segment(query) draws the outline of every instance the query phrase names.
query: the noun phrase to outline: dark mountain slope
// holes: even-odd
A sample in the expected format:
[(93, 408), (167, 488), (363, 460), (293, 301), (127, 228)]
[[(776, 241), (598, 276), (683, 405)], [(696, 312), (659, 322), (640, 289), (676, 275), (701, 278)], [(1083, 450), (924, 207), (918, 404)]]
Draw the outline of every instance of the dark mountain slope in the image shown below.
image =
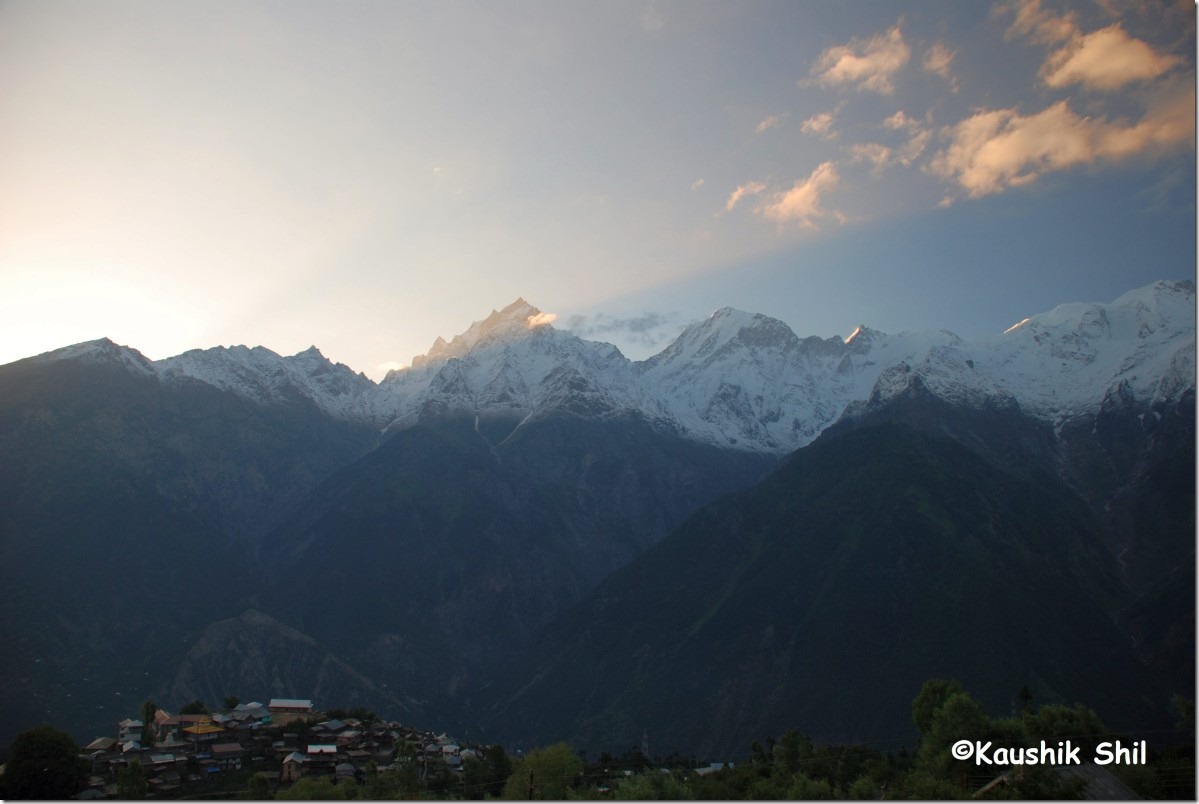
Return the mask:
[(375, 437), (366, 428), (335, 423), (308, 406), (269, 409), (200, 383), (163, 386), (136, 352), (103, 341), (78, 359), (28, 360), (0, 367), (0, 595), (5, 615), (0, 637), (7, 647), (0, 662), (0, 720), (13, 734), (0, 734), (0, 743), (30, 724), (49, 721), (83, 736), (105, 733), (170, 678), (190, 639), (211, 620), (239, 612), (235, 599), (260, 581), (252, 567), (251, 546), (258, 533), (333, 469), (359, 456)]
[(770, 457), (728, 451), (658, 434), (637, 417), (594, 420), (563, 414), (527, 424), (494, 448), (467, 418), (402, 430), (367, 457), (325, 482), (306, 507), (269, 539), (279, 584), (270, 602), (274, 615), (333, 647), (354, 666), (410, 696), (427, 700), (447, 712), (454, 698), (525, 646), (534, 634), (611, 572), (657, 541), (695, 509), (723, 493), (753, 484), (774, 461)]
[(499, 738), (516, 741), (565, 739), (588, 749), (625, 750), (648, 730), (656, 747), (718, 758), (740, 754), (750, 740), (796, 728), (824, 740), (903, 743), (913, 734), (908, 703), (926, 678), (957, 677), (994, 711), (1003, 711), (1023, 684), (1040, 700), (1085, 701), (1121, 727), (1151, 727), (1166, 698), (1105, 611), (1123, 592), (1115, 565), (1096, 540), (1095, 524), (1084, 503), (1061, 484), (1019, 478), (951, 441), (890, 422), (818, 440), (758, 486), (706, 507), (654, 549), (604, 582), (575, 610), (548, 630), (515, 674), (489, 723)]

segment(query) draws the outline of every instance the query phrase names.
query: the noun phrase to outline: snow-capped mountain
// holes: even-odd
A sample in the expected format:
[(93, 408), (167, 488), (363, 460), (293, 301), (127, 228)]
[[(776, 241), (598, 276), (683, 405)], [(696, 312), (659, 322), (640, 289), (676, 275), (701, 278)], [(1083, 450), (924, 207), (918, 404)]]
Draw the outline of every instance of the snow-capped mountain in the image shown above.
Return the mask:
[(1003, 333), (969, 342), (947, 331), (884, 333), (861, 326), (848, 338), (798, 337), (784, 322), (724, 307), (683, 331), (664, 351), (642, 362), (630, 361), (612, 344), (588, 341), (553, 328), (550, 318), (521, 298), (447, 341), (440, 338), (407, 369), (393, 371), (379, 384), (325, 358), (315, 347), (286, 358), (262, 347), (218, 347), (151, 362), (134, 350), (103, 340), (68, 347), (32, 359), (89, 359), (116, 362), (166, 383), (201, 381), (263, 404), (309, 402), (336, 419), (368, 422), (383, 429), (401, 429), (429, 417), (464, 415), (507, 423), (497, 432), (508, 433), (526, 422), (558, 411), (592, 418), (636, 414), (663, 430), (722, 447), (784, 454), (808, 443), (844, 414), (855, 415), (896, 395), (917, 381), (936, 395), (954, 403), (1018, 405), (1025, 413), (1059, 424), (1072, 416), (1093, 414), (1112, 394), (1147, 405), (1176, 398), (1195, 385), (1195, 294), (1193, 281), (1161, 281), (1125, 294), (1110, 304), (1071, 303), (1023, 320)]
[(201, 381), (263, 404), (307, 399), (336, 419), (369, 420), (375, 418), (374, 402), (377, 396), (377, 387), (365, 375), (354, 372), (342, 363), (335, 364), (325, 358), (315, 346), (287, 358), (263, 347), (234, 346), (191, 350), (180, 355), (155, 362), (154, 367), (164, 382), (176, 382), (188, 379)]
[(1146, 406), (1177, 399), (1182, 393), (1195, 387), (1195, 285), (1188, 281), (1161, 281), (1125, 294), (1110, 304), (1069, 303), (1023, 320), (1002, 333), (970, 343), (959, 341), (931, 347), (920, 359), (898, 362), (881, 374), (868, 399), (871, 404), (885, 401), (918, 381), (939, 396), (951, 402), (978, 404), (984, 400), (1014, 402), (1025, 412), (1059, 426), (1070, 418), (1095, 414), (1112, 395)]

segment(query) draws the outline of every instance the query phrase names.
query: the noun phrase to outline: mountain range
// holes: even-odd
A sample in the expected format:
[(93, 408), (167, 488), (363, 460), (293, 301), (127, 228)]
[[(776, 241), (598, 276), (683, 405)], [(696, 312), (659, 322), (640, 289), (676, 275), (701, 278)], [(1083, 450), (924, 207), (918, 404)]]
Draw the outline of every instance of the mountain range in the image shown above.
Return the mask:
[(1195, 296), (1192, 281), (1160, 281), (1106, 304), (1066, 304), (971, 342), (946, 331), (886, 334), (861, 326), (848, 338), (799, 337), (782, 321), (725, 307), (689, 326), (662, 352), (642, 362), (557, 328), (521, 298), (376, 383), (312, 349), (286, 358), (261, 347), (208, 348), (156, 361), (102, 338), (0, 366), (0, 542), (7, 651), (0, 664), (3, 740), (41, 720), (88, 737), (104, 732), (150, 697), (167, 707), (228, 696), (307, 697), (529, 746), (568, 739), (577, 747), (624, 750), (650, 731), (666, 750), (732, 756), (752, 739), (796, 728), (823, 739), (903, 742), (913, 730), (905, 707), (926, 677), (953, 675), (997, 709), (1024, 685), (1040, 700), (1089, 703), (1114, 726), (1145, 731), (1167, 724), (1170, 694), (1194, 695), (1194, 485)]

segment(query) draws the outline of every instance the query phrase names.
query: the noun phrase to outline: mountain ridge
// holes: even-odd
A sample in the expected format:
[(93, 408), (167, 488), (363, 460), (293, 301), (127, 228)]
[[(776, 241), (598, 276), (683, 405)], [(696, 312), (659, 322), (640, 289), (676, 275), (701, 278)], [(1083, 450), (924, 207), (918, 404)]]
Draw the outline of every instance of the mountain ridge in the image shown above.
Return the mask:
[[(337, 419), (368, 423), (386, 433), (452, 413), (506, 420), (511, 429), (554, 408), (640, 413), (662, 430), (723, 447), (782, 455), (808, 443), (843, 415), (852, 415), (897, 393), (917, 376), (934, 393), (969, 404), (1001, 397), (1058, 426), (1071, 417), (1096, 413), (1122, 381), (1137, 400), (1172, 399), (1194, 386), (1194, 282), (1162, 280), (1126, 293), (1110, 304), (1070, 302), (1024, 319), (1002, 333), (968, 341), (946, 330), (886, 334), (860, 325), (849, 338), (800, 337), (780, 319), (725, 307), (690, 325), (657, 355), (633, 362), (611, 344), (585, 340), (553, 327), (551, 318), (521, 297), (447, 341), (441, 337), (407, 369), (390, 371), (378, 384), (344, 365), (327, 360), (315, 347), (285, 358), (263, 347), (213, 347), (155, 361), (106, 339), (72, 345), (27, 360), (103, 359), (167, 382), (201, 381), (263, 404), (309, 403)], [(574, 379), (565, 386), (549, 377), (566, 368)], [(586, 399), (573, 399), (569, 388), (576, 386)]]

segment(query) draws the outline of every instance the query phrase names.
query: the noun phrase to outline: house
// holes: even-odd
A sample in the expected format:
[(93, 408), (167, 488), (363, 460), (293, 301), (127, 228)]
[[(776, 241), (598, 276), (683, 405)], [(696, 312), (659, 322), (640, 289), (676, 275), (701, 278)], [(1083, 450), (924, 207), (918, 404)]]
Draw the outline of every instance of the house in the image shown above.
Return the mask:
[(338, 759), (338, 746), (330, 744), (309, 744), (306, 753), (308, 760), (307, 769), (309, 773), (332, 775), (335, 771)]
[(133, 740), (141, 740), (144, 724), (141, 720), (126, 719), (119, 722), (118, 727), (118, 741), (124, 743)]
[(304, 775), (309, 759), (305, 754), (294, 751), (284, 758), (279, 778), (279, 782), (289, 783), (297, 781), (300, 777)]
[(240, 743), (233, 742), (214, 743), (211, 748), (212, 757), (223, 770), (240, 770), (245, 756), (245, 750)]
[(272, 723), (284, 726), (291, 722), (298, 720), (305, 720), (315, 715), (312, 702), (305, 699), (271, 699), (268, 708)]

